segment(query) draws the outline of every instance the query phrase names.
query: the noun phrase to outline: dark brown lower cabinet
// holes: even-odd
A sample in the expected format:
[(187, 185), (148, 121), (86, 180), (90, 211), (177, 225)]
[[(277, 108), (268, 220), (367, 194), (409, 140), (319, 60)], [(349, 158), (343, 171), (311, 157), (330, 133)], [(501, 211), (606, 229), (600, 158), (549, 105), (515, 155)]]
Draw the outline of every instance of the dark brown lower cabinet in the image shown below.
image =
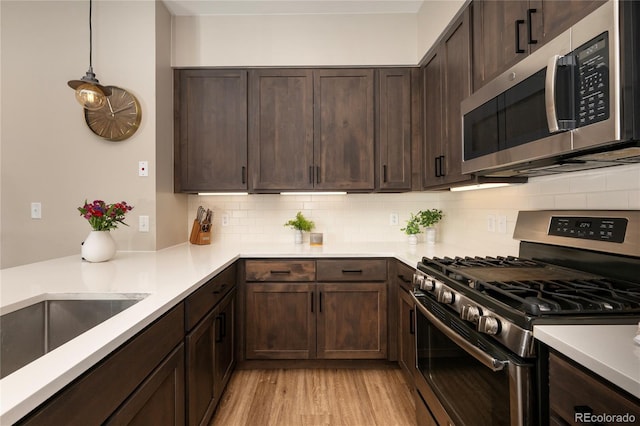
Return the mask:
[[(323, 283), (299, 282), (246, 282), (245, 319), (245, 355), (247, 360), (303, 359), (387, 359), (388, 353), (386, 260), (318, 260), (318, 278), (347, 282)], [(370, 278), (380, 282), (369, 282)]]
[(185, 425), (184, 374), (184, 344), (180, 344), (109, 419), (105, 425), (121, 425), (142, 426), (151, 425), (158, 426)]
[(19, 424), (34, 425), (85, 425), (102, 424), (108, 421), (119, 424), (134, 423), (144, 420), (144, 415), (162, 405), (164, 411), (162, 422), (146, 424), (184, 424), (184, 370), (183, 366), (184, 312), (184, 304), (181, 303), (134, 337), (86, 373), (81, 376), (20, 421)]
[(409, 383), (414, 384), (414, 372), (416, 368), (415, 314), (415, 305), (409, 293), (412, 288), (412, 280), (414, 269), (396, 260), (394, 267), (393, 280), (393, 286), (398, 287), (398, 327), (397, 331), (398, 351), (398, 361)]
[[(550, 424), (569, 425), (591, 423), (595, 424), (634, 423), (640, 418), (640, 400), (627, 393), (563, 356), (552, 351), (549, 356), (549, 398)], [(606, 415), (612, 416), (606, 421)]]
[(358, 283), (318, 283), (317, 332), (317, 359), (387, 359), (387, 287), (386, 282), (378, 283)]
[(235, 364), (234, 349), (234, 325), (235, 289), (232, 289), (219, 304), (206, 315), (186, 337), (187, 381), (187, 424), (192, 425), (208, 424), (215, 410)]
[(246, 323), (246, 359), (311, 359), (316, 357), (316, 325), (314, 309), (315, 284), (307, 283), (247, 283), (246, 288), (246, 303), (245, 307)]

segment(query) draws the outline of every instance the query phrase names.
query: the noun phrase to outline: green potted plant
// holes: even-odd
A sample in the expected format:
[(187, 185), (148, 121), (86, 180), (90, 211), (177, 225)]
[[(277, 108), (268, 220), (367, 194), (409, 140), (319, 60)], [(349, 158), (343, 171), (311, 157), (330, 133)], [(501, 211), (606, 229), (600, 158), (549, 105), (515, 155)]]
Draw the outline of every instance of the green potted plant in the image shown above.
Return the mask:
[(410, 212), (410, 218), (407, 222), (407, 225), (400, 230), (409, 236), (408, 241), (411, 244), (417, 244), (417, 235), (421, 233), (424, 226), (426, 233), (426, 241), (431, 244), (435, 243), (435, 229), (433, 226), (443, 218), (443, 212), (439, 209), (419, 210), (416, 214)]
[(303, 214), (299, 211), (296, 215), (295, 219), (291, 219), (284, 224), (284, 226), (289, 227), (295, 230), (295, 244), (302, 244), (302, 232), (310, 232), (315, 226), (314, 222), (309, 220), (305, 218)]
[(438, 209), (431, 209), (427, 210), (421, 211), (417, 214), (420, 216), (420, 224), (425, 228), (426, 242), (429, 244), (434, 244), (436, 240), (436, 229), (432, 226), (440, 221), (443, 217), (443, 212)]
[(410, 213), (410, 219), (406, 221), (407, 225), (403, 228), (400, 230), (404, 232), (408, 235), (408, 240), (409, 244), (417, 244), (417, 236), (421, 231), (421, 217), (419, 211), (415, 216), (413, 213)]

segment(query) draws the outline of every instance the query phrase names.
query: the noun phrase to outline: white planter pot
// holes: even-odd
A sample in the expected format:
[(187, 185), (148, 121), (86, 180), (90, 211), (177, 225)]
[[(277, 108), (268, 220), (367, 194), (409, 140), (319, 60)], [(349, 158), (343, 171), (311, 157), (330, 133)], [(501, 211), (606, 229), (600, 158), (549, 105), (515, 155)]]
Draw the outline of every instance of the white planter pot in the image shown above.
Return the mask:
[(413, 234), (409, 235), (408, 236), (408, 243), (411, 245), (416, 245), (418, 241), (418, 239), (417, 235)]
[(436, 228), (431, 227), (427, 227), (425, 230), (425, 234), (426, 238), (425, 239), (427, 244), (435, 244), (436, 240)]
[(82, 244), (81, 253), (83, 259), (90, 262), (103, 262), (112, 258), (116, 252), (116, 245), (109, 231), (91, 231), (88, 236)]
[(302, 244), (303, 240), (303, 235), (301, 230), (295, 230), (294, 233), (294, 240), (295, 244)]

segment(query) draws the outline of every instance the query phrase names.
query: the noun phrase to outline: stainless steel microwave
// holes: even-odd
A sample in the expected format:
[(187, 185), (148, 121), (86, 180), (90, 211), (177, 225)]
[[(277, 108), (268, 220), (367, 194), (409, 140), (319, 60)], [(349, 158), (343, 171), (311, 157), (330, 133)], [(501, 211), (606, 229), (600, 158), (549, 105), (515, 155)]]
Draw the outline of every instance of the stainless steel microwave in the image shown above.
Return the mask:
[(462, 172), (482, 176), (533, 176), (621, 164), (640, 162), (640, 2), (612, 0), (604, 4), (569, 29), (528, 56), (512, 68), (484, 86), (462, 102), (463, 156)]

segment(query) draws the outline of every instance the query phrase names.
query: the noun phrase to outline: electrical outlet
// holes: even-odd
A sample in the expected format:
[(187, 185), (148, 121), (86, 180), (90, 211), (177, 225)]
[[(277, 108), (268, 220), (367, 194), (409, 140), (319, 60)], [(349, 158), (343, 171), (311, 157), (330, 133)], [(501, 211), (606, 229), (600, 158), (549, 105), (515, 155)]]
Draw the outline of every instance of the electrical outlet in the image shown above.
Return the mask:
[(228, 226), (229, 224), (229, 214), (227, 213), (223, 213), (222, 216), (222, 226)]
[(487, 231), (490, 232), (495, 232), (496, 230), (496, 219), (495, 215), (488, 215), (487, 218)]
[(149, 216), (145, 215), (141, 215), (140, 217), (139, 215), (139, 232), (149, 232), (150, 230), (149, 220)]
[(32, 202), (31, 205), (31, 218), (34, 219), (41, 219), (42, 217), (42, 206), (40, 202)]
[(389, 220), (389, 224), (392, 226), (397, 226), (399, 223), (399, 218), (398, 213), (394, 212), (390, 214)]
[(506, 234), (507, 232), (507, 217), (505, 216), (498, 216), (498, 233), (502, 234)]

